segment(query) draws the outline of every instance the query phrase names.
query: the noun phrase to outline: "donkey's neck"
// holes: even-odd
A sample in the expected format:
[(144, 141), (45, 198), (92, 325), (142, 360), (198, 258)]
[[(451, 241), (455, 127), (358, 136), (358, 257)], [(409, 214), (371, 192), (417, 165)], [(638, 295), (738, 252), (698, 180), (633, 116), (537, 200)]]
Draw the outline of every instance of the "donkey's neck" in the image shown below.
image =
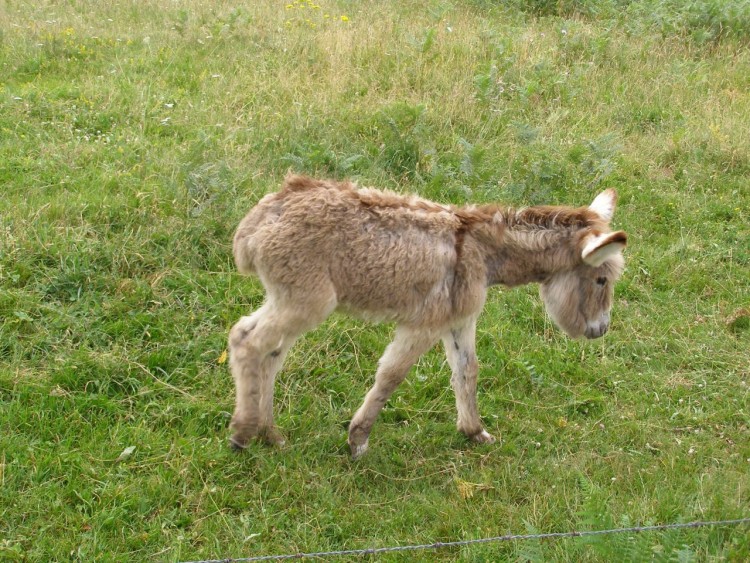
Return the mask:
[(536, 282), (542, 282), (555, 273), (572, 269), (580, 262), (580, 241), (582, 236), (592, 228), (606, 228), (598, 217), (587, 208), (551, 207), (531, 207), (522, 209), (505, 209), (495, 208), (493, 213), (484, 213), (484, 219), (475, 223), (472, 228), (476, 238), (482, 246), (487, 272), (487, 284), (513, 286)]

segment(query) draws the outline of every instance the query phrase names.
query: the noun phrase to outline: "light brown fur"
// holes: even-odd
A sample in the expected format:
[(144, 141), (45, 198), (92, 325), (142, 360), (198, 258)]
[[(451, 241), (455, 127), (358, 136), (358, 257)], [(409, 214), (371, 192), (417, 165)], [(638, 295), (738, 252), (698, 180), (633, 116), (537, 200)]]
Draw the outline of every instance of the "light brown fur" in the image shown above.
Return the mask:
[(241, 222), (234, 237), (234, 256), (240, 272), (258, 275), (268, 294), (260, 310), (240, 320), (229, 333), (230, 363), (238, 395), (233, 421), (232, 445), (243, 447), (256, 435), (276, 444), (284, 442), (273, 422), (273, 390), (275, 376), (294, 341), (337, 309), (374, 321), (394, 321), (397, 325), (394, 339), (381, 358), (372, 389), (350, 423), (349, 442), (354, 457), (366, 452), (370, 431), (379, 411), (419, 357), (442, 338), (453, 375), (451, 381), (456, 397), (459, 430), (477, 442), (495, 441), (481, 424), (476, 404), (476, 380), (478, 368), (474, 344), (476, 320), (484, 304), (487, 288), (498, 283), (511, 286), (533, 282), (541, 283), (541, 295), (553, 319), (569, 336), (599, 337), (607, 330), (614, 282), (624, 267), (620, 252), (626, 241), (625, 232), (610, 233), (609, 225), (616, 195), (610, 190), (600, 195), (589, 208), (535, 207), (518, 210), (493, 205), (460, 207), (438, 204), (425, 199), (299, 176), (288, 177), (281, 191), (265, 196)]

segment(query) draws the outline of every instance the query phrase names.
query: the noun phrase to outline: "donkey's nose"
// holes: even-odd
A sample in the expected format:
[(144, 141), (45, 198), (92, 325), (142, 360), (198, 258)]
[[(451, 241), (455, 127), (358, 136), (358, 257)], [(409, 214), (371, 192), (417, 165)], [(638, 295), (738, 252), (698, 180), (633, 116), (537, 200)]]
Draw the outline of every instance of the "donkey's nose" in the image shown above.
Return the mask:
[(588, 325), (585, 331), (585, 336), (589, 339), (593, 339), (598, 338), (602, 336), (607, 332), (608, 328), (608, 322), (596, 322)]

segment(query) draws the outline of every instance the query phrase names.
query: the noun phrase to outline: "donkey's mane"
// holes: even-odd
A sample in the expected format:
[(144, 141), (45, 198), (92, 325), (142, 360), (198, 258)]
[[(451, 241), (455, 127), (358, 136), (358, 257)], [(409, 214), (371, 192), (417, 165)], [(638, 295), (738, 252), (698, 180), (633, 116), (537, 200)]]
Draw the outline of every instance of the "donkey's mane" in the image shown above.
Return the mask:
[(521, 208), (515, 208), (493, 204), (458, 206), (450, 204), (440, 204), (415, 196), (403, 195), (390, 191), (359, 188), (351, 182), (337, 182), (313, 179), (302, 175), (290, 175), (286, 178), (281, 192), (294, 192), (318, 189), (340, 190), (356, 200), (365, 207), (375, 209), (402, 210), (425, 213), (449, 213), (455, 216), (464, 228), (474, 224), (492, 222), (504, 224), (509, 228), (522, 230), (575, 229), (590, 227), (605, 229), (606, 224), (597, 213), (586, 207), (575, 208), (564, 206), (536, 206)]
[(574, 229), (595, 226), (604, 226), (605, 223), (598, 214), (587, 207), (574, 208), (563, 206), (534, 206), (516, 210), (512, 209), (506, 209), (505, 219), (511, 227), (520, 227), (548, 229), (557, 228)]

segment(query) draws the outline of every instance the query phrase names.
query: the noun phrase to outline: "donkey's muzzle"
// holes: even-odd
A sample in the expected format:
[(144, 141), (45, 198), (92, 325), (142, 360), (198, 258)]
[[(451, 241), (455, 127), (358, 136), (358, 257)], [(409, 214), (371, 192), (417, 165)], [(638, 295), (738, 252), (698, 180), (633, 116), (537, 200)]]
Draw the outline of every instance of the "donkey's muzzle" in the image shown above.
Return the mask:
[(589, 339), (593, 339), (598, 338), (602, 336), (607, 332), (609, 324), (608, 322), (601, 322), (597, 323), (593, 323), (588, 325), (584, 333), (585, 337)]

